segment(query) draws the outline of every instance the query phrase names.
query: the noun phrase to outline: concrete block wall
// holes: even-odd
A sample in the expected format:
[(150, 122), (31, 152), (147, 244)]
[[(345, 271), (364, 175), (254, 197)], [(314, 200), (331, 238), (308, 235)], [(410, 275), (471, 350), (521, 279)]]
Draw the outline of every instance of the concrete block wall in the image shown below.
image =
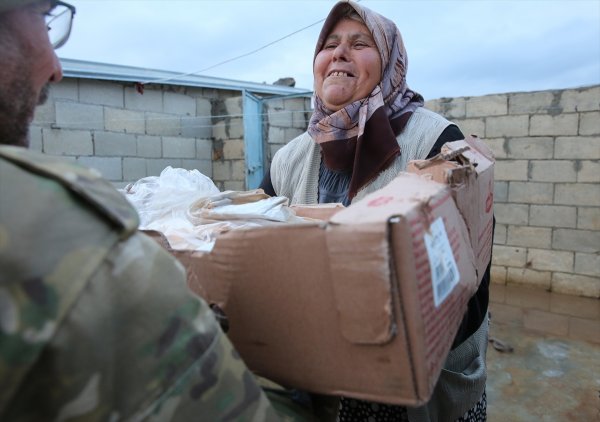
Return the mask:
[(142, 96), (131, 83), (71, 78), (65, 78), (60, 83), (53, 85), (47, 103), (37, 108), (31, 131), (30, 139), (32, 148), (53, 155), (61, 156), (98, 170), (106, 178), (119, 187), (147, 176), (156, 176), (167, 166), (196, 169), (209, 177), (213, 177), (213, 137), (212, 112), (213, 104), (223, 101), (222, 97), (233, 94), (226, 91), (164, 85), (147, 85)]
[(265, 159), (265, 169), (267, 169), (275, 153), (288, 142), (306, 131), (312, 111), (310, 97), (292, 97), (290, 98), (275, 98), (263, 100), (264, 119), (263, 132)]
[(492, 282), (504, 285), (526, 285), (558, 293), (600, 298), (600, 85), (585, 88), (523, 93), (512, 93), (474, 97), (444, 98), (427, 102), (426, 106), (458, 124), (464, 134), (475, 134), (485, 139), (496, 155), (494, 212), (497, 220), (493, 253)]
[[(580, 89), (500, 94), (477, 97), (444, 98), (427, 102), (426, 106), (457, 123), (465, 134), (476, 134), (488, 143), (496, 155), (495, 214), (497, 219), (493, 255), (492, 281), (499, 285), (525, 285), (559, 293), (600, 298), (600, 85)], [(197, 169), (214, 180), (219, 189), (244, 190), (246, 173), (244, 142), (243, 100), (239, 91), (149, 85), (141, 96), (131, 83), (67, 78), (53, 87), (48, 102), (37, 108), (30, 136), (32, 148), (49, 154), (62, 156), (98, 170), (118, 187), (147, 176), (158, 175), (167, 166)], [(266, 170), (276, 150), (305, 131), (312, 111), (310, 97), (263, 99), (263, 133)]]
[(228, 96), (222, 94), (220, 98), (213, 102), (213, 136), (214, 140), (213, 161), (213, 180), (220, 190), (246, 190), (246, 169), (244, 139), (243, 98), (239, 92), (230, 92)]

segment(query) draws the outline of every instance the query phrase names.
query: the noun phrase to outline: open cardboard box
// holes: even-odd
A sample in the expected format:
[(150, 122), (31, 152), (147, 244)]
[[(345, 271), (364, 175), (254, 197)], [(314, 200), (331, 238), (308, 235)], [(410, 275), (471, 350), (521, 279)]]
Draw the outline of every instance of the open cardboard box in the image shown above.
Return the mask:
[(491, 259), (493, 228), (494, 157), (492, 150), (478, 137), (470, 136), (463, 140), (446, 143), (442, 148), (441, 154), (428, 160), (417, 160), (409, 162), (406, 171), (420, 175), (450, 186), (454, 200), (467, 225), (472, 246), (476, 259), (477, 274), (480, 282)]
[(228, 336), (250, 369), (259, 375), (284, 385), (318, 393), (346, 396), (396, 404), (417, 405), (426, 402), (431, 394), (470, 298), (478, 286), (474, 258), (467, 229), (448, 186), (408, 173), (402, 173), (393, 182), (349, 207), (326, 214), (328, 221), (297, 225), (285, 225), (229, 232), (219, 236), (212, 252), (171, 251), (187, 268), (189, 287), (208, 302), (219, 305), (230, 320)]

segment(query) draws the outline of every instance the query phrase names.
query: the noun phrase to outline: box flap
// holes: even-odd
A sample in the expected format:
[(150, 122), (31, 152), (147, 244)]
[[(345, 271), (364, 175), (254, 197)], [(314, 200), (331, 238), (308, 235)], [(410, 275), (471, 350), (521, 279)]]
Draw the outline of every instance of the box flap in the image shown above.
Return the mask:
[(440, 183), (431, 181), (414, 174), (406, 172), (400, 172), (396, 178), (383, 188), (367, 196), (331, 217), (330, 222), (336, 224), (345, 224), (358, 225), (378, 222), (385, 226), (390, 217), (407, 214), (417, 203), (426, 204), (431, 196), (437, 193), (440, 189)]

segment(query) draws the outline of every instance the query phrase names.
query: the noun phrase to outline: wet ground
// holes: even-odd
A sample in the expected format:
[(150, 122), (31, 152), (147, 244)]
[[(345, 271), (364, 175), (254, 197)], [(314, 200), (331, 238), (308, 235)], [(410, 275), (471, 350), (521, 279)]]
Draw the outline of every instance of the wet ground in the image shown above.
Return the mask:
[(487, 393), (488, 399), (488, 422), (547, 421), (600, 421), (600, 345), (592, 343), (535, 333), (514, 325), (497, 323), (492, 320), (490, 331), (490, 336), (513, 348), (513, 352), (498, 352), (490, 342), (487, 355), (488, 373)]

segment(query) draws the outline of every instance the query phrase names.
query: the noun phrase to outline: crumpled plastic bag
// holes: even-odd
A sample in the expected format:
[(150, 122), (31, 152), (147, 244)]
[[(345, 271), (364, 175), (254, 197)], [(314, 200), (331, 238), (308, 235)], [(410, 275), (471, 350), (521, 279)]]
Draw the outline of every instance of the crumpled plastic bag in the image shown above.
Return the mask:
[(161, 172), (160, 176), (151, 176), (143, 178), (134, 183), (127, 186), (124, 190), (125, 196), (136, 209), (140, 217), (140, 229), (150, 229), (149, 225), (161, 219), (186, 219), (187, 210), (191, 204), (201, 198), (209, 197), (220, 192), (212, 180), (197, 170), (189, 170), (168, 166)]
[(168, 240), (171, 247), (176, 250), (187, 250), (210, 251), (219, 235), (226, 231), (251, 228), (284, 223), (304, 223), (308, 221), (296, 216), (294, 211), (288, 207), (288, 199), (284, 197), (271, 197), (259, 189), (251, 191), (228, 191), (220, 192), (212, 180), (198, 171), (167, 167), (160, 175), (143, 178), (128, 186), (122, 191), (140, 214), (140, 230), (155, 230), (163, 233)]

